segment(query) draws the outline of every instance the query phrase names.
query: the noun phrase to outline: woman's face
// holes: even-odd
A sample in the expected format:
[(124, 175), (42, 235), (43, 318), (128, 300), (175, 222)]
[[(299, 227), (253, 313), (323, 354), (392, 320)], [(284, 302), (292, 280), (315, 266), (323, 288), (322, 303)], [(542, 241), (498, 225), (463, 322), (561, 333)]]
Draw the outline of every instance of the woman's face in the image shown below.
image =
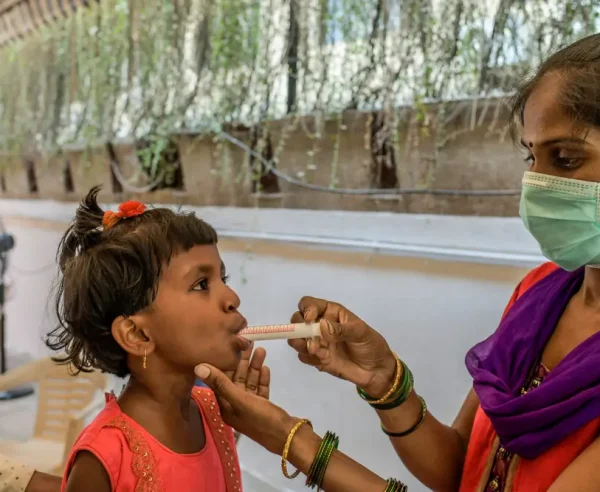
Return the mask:
[(524, 111), (524, 121), (522, 143), (530, 171), (550, 175), (587, 181), (600, 182), (600, 128), (592, 127), (583, 132), (560, 106), (560, 91), (563, 84), (569, 81), (556, 72), (546, 75), (542, 78), (528, 99)]

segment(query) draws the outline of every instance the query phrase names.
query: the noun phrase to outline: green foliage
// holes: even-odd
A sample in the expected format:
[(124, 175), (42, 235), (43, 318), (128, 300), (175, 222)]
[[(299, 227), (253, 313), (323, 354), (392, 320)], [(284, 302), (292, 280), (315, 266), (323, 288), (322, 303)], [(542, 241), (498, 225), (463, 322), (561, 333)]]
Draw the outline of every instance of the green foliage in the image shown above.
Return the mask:
[[(599, 8), (596, 1), (544, 0), (482, 2), (478, 0), (268, 0), (104, 0), (0, 50), (0, 150), (14, 152), (32, 148), (53, 151), (67, 144), (91, 145), (118, 137), (151, 142), (140, 150), (140, 164), (151, 179), (163, 171), (164, 156), (171, 134), (184, 130), (211, 131), (233, 121), (250, 126), (286, 116), (286, 98), (289, 82), (290, 52), (297, 52), (293, 109), (297, 115), (337, 115), (350, 108), (369, 111), (416, 104), (421, 123), (424, 103), (434, 100), (510, 92), (516, 80), (556, 49), (598, 29)], [(290, 51), (290, 4), (296, 2), (298, 32), (296, 51)]]

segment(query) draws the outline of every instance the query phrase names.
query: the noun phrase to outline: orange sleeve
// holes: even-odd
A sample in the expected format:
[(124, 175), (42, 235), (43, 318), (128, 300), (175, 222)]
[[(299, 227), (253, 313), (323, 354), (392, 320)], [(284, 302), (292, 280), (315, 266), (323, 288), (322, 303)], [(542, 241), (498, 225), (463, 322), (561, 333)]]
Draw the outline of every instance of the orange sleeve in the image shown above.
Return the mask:
[(547, 262), (532, 270), (525, 276), (515, 289), (503, 313), (502, 318), (503, 319), (517, 299), (523, 295), (528, 289), (559, 268), (555, 263)]
[(120, 473), (123, 465), (123, 461), (125, 457), (123, 451), (128, 445), (122, 433), (119, 429), (110, 427), (102, 427), (91, 432), (83, 434), (71, 451), (68, 460), (63, 477), (63, 491), (66, 484), (69, 474), (75, 462), (77, 454), (82, 451), (87, 451), (94, 455), (101, 463), (109, 477), (112, 490), (117, 490), (117, 485), (120, 479)]

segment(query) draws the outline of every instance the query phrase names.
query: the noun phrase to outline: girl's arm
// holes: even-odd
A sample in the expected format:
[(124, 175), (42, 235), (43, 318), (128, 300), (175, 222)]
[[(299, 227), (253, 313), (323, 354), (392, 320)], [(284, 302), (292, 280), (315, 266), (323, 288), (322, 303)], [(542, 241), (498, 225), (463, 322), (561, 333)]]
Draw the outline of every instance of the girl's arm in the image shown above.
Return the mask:
[(66, 492), (88, 492), (92, 483), (93, 489), (96, 492), (111, 492), (111, 486), (109, 476), (100, 461), (91, 453), (87, 451), (82, 451), (78, 453), (67, 480)]

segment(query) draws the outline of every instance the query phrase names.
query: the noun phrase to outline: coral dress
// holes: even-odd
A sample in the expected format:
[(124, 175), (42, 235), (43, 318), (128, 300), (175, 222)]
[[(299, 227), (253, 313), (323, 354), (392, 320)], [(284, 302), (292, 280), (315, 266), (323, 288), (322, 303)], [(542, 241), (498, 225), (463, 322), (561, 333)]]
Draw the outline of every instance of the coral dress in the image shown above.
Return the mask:
[(136, 422), (122, 412), (114, 396), (108, 394), (105, 408), (81, 434), (70, 453), (62, 483), (62, 492), (66, 489), (67, 478), (79, 451), (88, 451), (99, 459), (109, 476), (112, 490), (118, 492), (238, 492), (242, 490), (241, 475), (232, 428), (223, 423), (217, 401), (212, 391), (207, 388), (195, 387), (191, 396), (200, 409), (206, 437), (205, 447), (199, 452), (191, 454), (178, 454), (165, 447)]

